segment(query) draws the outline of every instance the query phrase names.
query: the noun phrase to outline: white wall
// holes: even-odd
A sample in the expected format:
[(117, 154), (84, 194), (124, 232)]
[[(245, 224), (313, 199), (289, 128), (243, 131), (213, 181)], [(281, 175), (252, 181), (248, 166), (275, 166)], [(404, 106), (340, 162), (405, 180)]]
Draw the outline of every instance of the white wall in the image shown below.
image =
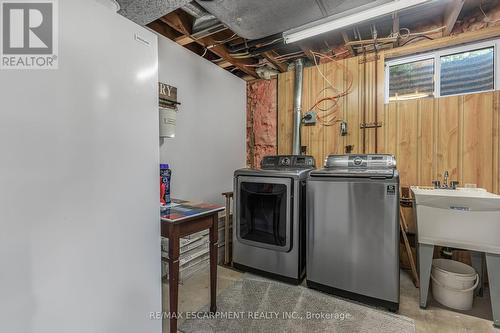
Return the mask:
[(181, 104), (177, 116), (176, 138), (166, 139), (160, 150), (160, 158), (163, 163), (169, 163), (173, 169), (172, 182), (172, 196), (178, 198), (223, 203), (222, 192), (232, 191), (233, 171), (246, 165), (246, 83), (232, 74), (162, 36), (159, 36), (159, 77), (160, 81), (178, 88), (178, 100)]

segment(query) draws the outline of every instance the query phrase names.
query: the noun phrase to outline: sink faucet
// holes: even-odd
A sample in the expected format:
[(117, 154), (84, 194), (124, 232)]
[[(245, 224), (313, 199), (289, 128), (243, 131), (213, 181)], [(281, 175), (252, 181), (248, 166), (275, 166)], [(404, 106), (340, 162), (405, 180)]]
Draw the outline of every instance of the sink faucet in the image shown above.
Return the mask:
[(458, 181), (451, 181), (449, 185), (448, 183), (449, 177), (449, 172), (447, 171), (445, 171), (443, 177), (443, 183), (441, 186), (441, 182), (438, 180), (431, 181), (435, 189), (451, 189), (455, 190), (457, 187), (459, 183)]

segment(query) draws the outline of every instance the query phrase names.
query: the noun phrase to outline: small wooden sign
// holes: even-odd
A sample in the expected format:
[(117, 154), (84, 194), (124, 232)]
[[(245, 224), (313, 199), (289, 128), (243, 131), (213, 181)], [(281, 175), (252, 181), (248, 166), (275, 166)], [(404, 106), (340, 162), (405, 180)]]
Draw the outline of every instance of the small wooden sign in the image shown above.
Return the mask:
[(181, 104), (177, 102), (177, 88), (167, 84), (159, 82), (159, 95), (160, 103), (161, 105), (168, 104), (174, 105)]

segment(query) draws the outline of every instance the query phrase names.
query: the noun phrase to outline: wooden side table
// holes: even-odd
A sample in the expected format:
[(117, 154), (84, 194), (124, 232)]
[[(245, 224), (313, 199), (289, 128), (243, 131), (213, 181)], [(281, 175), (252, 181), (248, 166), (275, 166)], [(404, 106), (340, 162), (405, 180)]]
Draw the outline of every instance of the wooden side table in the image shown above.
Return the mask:
[(225, 207), (203, 203), (197, 204), (177, 200), (173, 203), (178, 205), (162, 211), (161, 216), (161, 236), (169, 239), (168, 245), (169, 291), (170, 332), (177, 333), (179, 265), (180, 243), (180, 238), (209, 228), (210, 277), (210, 311), (215, 312), (216, 308), (218, 240), (218, 212), (223, 210)]

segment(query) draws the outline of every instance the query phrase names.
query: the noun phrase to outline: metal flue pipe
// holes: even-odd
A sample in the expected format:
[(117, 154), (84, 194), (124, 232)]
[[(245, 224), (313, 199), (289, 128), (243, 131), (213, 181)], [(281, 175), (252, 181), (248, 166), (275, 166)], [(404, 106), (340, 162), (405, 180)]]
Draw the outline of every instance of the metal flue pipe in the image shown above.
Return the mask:
[(293, 148), (292, 150), (294, 155), (300, 155), (301, 151), (301, 140), (300, 136), (302, 117), (301, 112), (302, 102), (303, 80), (303, 71), (304, 63), (302, 58), (300, 58), (295, 60), (295, 70), (294, 93), (294, 104), (293, 117), (294, 121), (293, 134)]

